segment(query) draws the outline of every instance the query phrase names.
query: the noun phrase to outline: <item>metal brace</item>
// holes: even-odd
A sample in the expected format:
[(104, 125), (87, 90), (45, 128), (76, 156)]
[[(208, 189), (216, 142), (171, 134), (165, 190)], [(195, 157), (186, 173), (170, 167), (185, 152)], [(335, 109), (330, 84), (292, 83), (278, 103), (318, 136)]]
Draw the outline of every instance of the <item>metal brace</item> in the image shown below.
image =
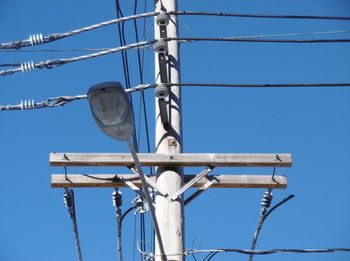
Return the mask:
[(133, 190), (141, 197), (146, 201), (147, 201), (146, 198), (145, 194), (132, 182), (127, 180), (123, 177), (121, 177), (120, 180), (121, 181), (127, 185), (127, 186)]
[[(153, 180), (146, 176), (145, 175), (145, 179), (149, 186), (150, 186), (155, 190), (159, 193), (157, 194), (159, 194), (165, 198), (167, 198), (169, 201), (169, 194), (163, 191), (162, 188), (159, 187)], [(139, 174), (136, 168), (134, 167), (130, 167), (130, 171), (131, 169), (135, 174), (139, 175)]]
[(202, 186), (195, 192), (184, 201), (184, 205), (186, 205), (196, 198), (201, 194), (207, 189), (214, 184), (220, 181), (214, 176), (207, 175), (206, 177), (208, 180), (208, 182), (207, 182)]
[(186, 184), (179, 189), (175, 194), (171, 196), (171, 200), (173, 201), (177, 199), (180, 196), (194, 184), (203, 178), (203, 177), (208, 175), (215, 167), (209, 166), (207, 168), (197, 175), (191, 180)]

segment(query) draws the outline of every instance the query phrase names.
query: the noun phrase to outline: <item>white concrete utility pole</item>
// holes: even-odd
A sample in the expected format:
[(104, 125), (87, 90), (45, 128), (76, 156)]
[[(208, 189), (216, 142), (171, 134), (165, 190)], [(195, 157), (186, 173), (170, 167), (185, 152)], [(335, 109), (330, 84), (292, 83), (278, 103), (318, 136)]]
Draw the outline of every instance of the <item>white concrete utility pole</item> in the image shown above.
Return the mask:
[[(184, 252), (184, 204), (183, 195), (172, 202), (157, 193), (155, 201), (156, 207), (156, 215), (159, 225), (162, 243), (167, 259), (161, 258), (161, 251), (159, 243), (156, 242), (155, 254), (156, 256), (155, 260), (172, 260), (181, 261), (185, 258), (180, 254)], [(163, 98), (161, 89), (160, 91), (161, 97), (156, 98), (156, 152), (168, 154), (178, 153), (182, 153), (182, 144), (181, 93), (180, 87), (173, 87), (169, 86), (169, 96)], [(167, 82), (180, 83), (180, 66), (179, 45), (177, 41), (168, 41), (166, 50), (162, 50), (155, 55), (155, 75), (157, 83)], [(157, 185), (170, 195), (176, 193), (181, 187), (183, 183), (183, 168), (157, 167)], [(173, 16), (166, 22), (167, 16), (157, 15), (155, 25), (155, 38), (158, 39), (169, 37), (178, 37), (178, 31), (177, 20)], [(155, 0), (156, 12), (164, 12), (177, 11), (177, 0)], [(166, 108), (167, 115), (160, 115), (164, 112), (164, 108)]]

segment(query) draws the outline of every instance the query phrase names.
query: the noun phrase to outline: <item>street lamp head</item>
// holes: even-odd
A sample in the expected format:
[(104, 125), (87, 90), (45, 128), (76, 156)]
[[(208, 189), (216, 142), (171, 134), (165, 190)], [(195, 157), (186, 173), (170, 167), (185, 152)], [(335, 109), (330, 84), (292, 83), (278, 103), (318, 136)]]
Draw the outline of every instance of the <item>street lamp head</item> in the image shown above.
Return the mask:
[(87, 95), (90, 107), (94, 120), (102, 131), (114, 139), (121, 141), (128, 141), (131, 137), (134, 130), (134, 120), (132, 107), (126, 93), (119, 82), (105, 82), (94, 85), (90, 88)]

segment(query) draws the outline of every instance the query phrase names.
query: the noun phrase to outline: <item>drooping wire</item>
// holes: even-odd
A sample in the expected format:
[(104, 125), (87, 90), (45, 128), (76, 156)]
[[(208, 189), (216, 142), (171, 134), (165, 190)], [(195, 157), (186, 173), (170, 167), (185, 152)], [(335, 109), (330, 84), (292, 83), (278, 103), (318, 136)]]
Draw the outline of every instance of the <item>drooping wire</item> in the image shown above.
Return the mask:
[[(273, 198), (272, 189), (267, 189), (269, 190), (264, 193), (263, 198), (261, 204), (261, 209), (260, 216), (257, 228), (254, 234), (251, 247), (251, 250), (255, 250), (257, 241), (262, 227), (267, 210), (271, 205), (272, 200)], [(253, 261), (253, 256), (255, 255), (250, 255), (249, 260), (249, 261)]]
[[(141, 125), (141, 108), (143, 107), (144, 114), (146, 125), (146, 133), (147, 143), (149, 143), (149, 139), (147, 127), (148, 127), (147, 121), (147, 117), (144, 92), (145, 91), (141, 90), (140, 100), (140, 104), (139, 125), (139, 132), (138, 143), (140, 146), (140, 140), (141, 128), (140, 123)], [(141, 251), (145, 251), (146, 249), (146, 242), (145, 221), (145, 214), (141, 212), (140, 217), (140, 231), (141, 247)], [(140, 84), (143, 84), (143, 70), (141, 60), (141, 54), (139, 48), (137, 51), (138, 68), (139, 74)], [(139, 37), (137, 21), (133, 20), (134, 29), (135, 37), (136, 42), (139, 42)], [(133, 14), (136, 15), (138, 6), (138, 0), (134, 0), (134, 3)], [(141, 254), (141, 261), (142, 261), (143, 257)]]
[(67, 208), (72, 222), (76, 248), (77, 256), (78, 260), (81, 261), (83, 260), (79, 237), (78, 228), (76, 217), (76, 213), (74, 195), (74, 191), (71, 189), (65, 188), (64, 197), (64, 202)]
[[(127, 89), (130, 88), (131, 84), (130, 79), (129, 66), (128, 55), (127, 50), (123, 50), (122, 52), (121, 50), (122, 58), (123, 69), (125, 81), (125, 85)], [(118, 23), (118, 29), (119, 41), (121, 46), (126, 46), (125, 29), (125, 23), (121, 23), (123, 24)], [(122, 17), (124, 17), (120, 4), (119, 0), (115, 0), (116, 9), (117, 17), (118, 19)], [(135, 131), (134, 129), (133, 136), (133, 142), (137, 152), (138, 152), (139, 147), (137, 141), (137, 133), (135, 125), (134, 124)], [(129, 94), (129, 98), (132, 106), (133, 108), (133, 99), (131, 94)]]
[[(261, 230), (263, 225), (267, 218), (270, 214), (273, 211), (278, 207), (295, 197), (293, 194), (284, 199), (278, 203), (268, 211), (269, 206), (270, 207), (272, 200), (273, 195), (271, 194), (272, 189), (269, 189), (268, 191), (264, 193), (263, 199), (261, 205), (262, 206), (258, 225), (253, 237), (251, 248), (251, 250), (255, 250), (256, 244)], [(249, 255), (249, 261), (253, 261), (254, 254)]]

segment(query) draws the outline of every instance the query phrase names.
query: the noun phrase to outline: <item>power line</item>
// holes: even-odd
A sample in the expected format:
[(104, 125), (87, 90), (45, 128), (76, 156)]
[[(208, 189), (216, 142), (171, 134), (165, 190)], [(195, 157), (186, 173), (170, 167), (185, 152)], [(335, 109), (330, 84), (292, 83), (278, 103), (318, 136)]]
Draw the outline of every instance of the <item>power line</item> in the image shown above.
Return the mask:
[[(159, 14), (159, 12), (150, 12), (110, 20), (63, 33), (59, 33), (49, 34), (48, 36), (44, 36), (40, 33), (31, 35), (28, 39), (9, 42), (0, 44), (0, 49), (19, 49), (25, 47), (36, 45), (43, 44), (55, 41), (89, 31), (114, 24), (124, 23), (126, 21), (155, 16)], [(175, 15), (205, 16), (231, 17), (252, 18), (267, 18), (290, 19), (301, 19), (324, 20), (350, 20), (350, 17), (328, 16), (285, 15), (256, 14), (231, 13), (219, 12), (212, 12), (190, 11), (178, 11), (174, 12), (168, 12), (168, 14)]]
[[(57, 33), (51, 34), (47, 36), (40, 34), (31, 35), (28, 39), (9, 42), (0, 44), (0, 49), (18, 49), (34, 45), (38, 45), (47, 43), (55, 41), (82, 33), (104, 27), (109, 25), (122, 23), (126, 21), (136, 19), (155, 16), (159, 12), (150, 12), (146, 13), (124, 17), (118, 19), (114, 19), (88, 26), (63, 33)], [(32, 40), (35, 39), (35, 41)]]
[[(350, 87), (350, 83), (291, 83), (285, 84), (281, 83), (273, 84), (246, 84), (232, 83), (234, 84), (226, 83), (166, 83), (162, 85), (171, 86), (196, 87), (200, 87), (239, 88), (292, 88), (294, 87), (299, 88), (334, 87)], [(50, 98), (45, 101), (36, 102), (32, 99), (26, 100), (22, 100), (20, 104), (14, 105), (0, 105), (0, 111), (19, 110), (26, 110), (47, 108), (51, 108), (65, 105), (74, 101), (80, 100), (87, 99), (87, 95), (78, 95), (76, 96), (62, 96)], [(159, 84), (143, 84), (124, 90), (128, 93), (144, 90), (157, 87)]]
[[(175, 254), (168, 254), (167, 257), (181, 256), (185, 256), (197, 254), (207, 253), (211, 253), (210, 259), (215, 255), (221, 253), (237, 253), (247, 255), (265, 255), (281, 253), (296, 253), (300, 254), (323, 253), (331, 253), (346, 252), (350, 252), (350, 248), (338, 248), (316, 249), (282, 249), (260, 250), (249, 250), (233, 248), (221, 248), (217, 249), (204, 249), (206, 250), (192, 249), (187, 250), (183, 253)], [(148, 260), (154, 260), (151, 258), (162, 256), (149, 253), (143, 252), (139, 250), (144, 257)]]
[(192, 254), (208, 253), (212, 252), (213, 253), (222, 253), (226, 252), (237, 253), (248, 255), (264, 255), (282, 253), (298, 253), (302, 254), (302, 253), (306, 254), (307, 253), (327, 253), (346, 252), (350, 252), (350, 248), (338, 248), (316, 249), (283, 249), (261, 250), (248, 250), (232, 248), (222, 248), (218, 249), (214, 249), (202, 250), (193, 249), (185, 251), (185, 253), (181, 254), (176, 254), (172, 256), (186, 255), (185, 256)]
[(78, 95), (76, 96), (63, 96), (50, 98), (44, 101), (39, 102), (35, 102), (34, 99), (24, 100), (22, 100), (20, 104), (14, 105), (0, 105), (0, 111), (11, 110), (29, 110), (34, 109), (51, 108), (65, 105), (68, 103), (79, 100), (85, 99), (88, 97), (85, 95)]
[(256, 39), (262, 37), (179, 37), (177, 38), (164, 38), (161, 40), (168, 41), (179, 41), (180, 43), (184, 43), (200, 41), (205, 41), (226, 42), (243, 42), (266, 43), (339, 43), (350, 42), (350, 39)]
[(145, 41), (137, 43), (131, 44), (125, 46), (114, 48), (99, 52), (80, 56), (69, 58), (60, 59), (43, 61), (38, 63), (30, 62), (22, 63), (20, 67), (17, 68), (0, 71), (0, 76), (4, 76), (9, 75), (20, 72), (27, 72), (35, 69), (36, 68), (41, 69), (45, 68), (50, 69), (55, 68), (62, 65), (74, 62), (85, 60), (102, 56), (107, 55), (129, 49), (143, 48), (151, 46), (157, 41), (153, 40), (151, 41)]
[(350, 17), (332, 16), (322, 16), (300, 15), (283, 15), (261, 14), (255, 14), (235, 13), (217, 12), (195, 11), (178, 11), (174, 12), (169, 12), (169, 14), (174, 15), (179, 15), (200, 16), (208, 16), (229, 17), (254, 18), (262, 18), (283, 19), (301, 19), (322, 20), (350, 20)]
[[(36, 68), (42, 69), (45, 68), (51, 69), (62, 65), (70, 63), (94, 58), (106, 55), (131, 49), (144, 48), (152, 46), (158, 40), (153, 40), (149, 41), (144, 41), (106, 50), (104, 51), (89, 54), (70, 58), (51, 60), (35, 63), (33, 61), (21, 64), (21, 66), (17, 68), (0, 71), (0, 76), (4, 76), (19, 72), (25, 72), (30, 71)], [(219, 38), (205, 37), (177, 37), (175, 38), (162, 38), (163, 41), (179, 41), (180, 43), (184, 43), (200, 41), (228, 42), (244, 42), (267, 43), (339, 43), (350, 42), (350, 39), (283, 39), (255, 39), (252, 37), (247, 38), (237, 37), (223, 37)]]
[[(260, 35), (240, 36), (233, 37), (235, 38), (243, 39), (244, 38), (249, 38), (247, 39), (256, 38), (260, 38), (283, 37), (295, 36), (316, 35), (324, 35), (333, 34), (350, 33), (350, 30), (339, 30), (335, 31), (331, 31), (311, 32), (301, 32), (297, 33), (279, 34), (273, 34), (265, 35), (267, 34)], [(0, 49), (0, 52), (15, 53), (28, 53), (51, 52), (71, 52), (94, 51), (105, 51), (110, 49), (112, 48), (71, 48), (69, 49), (47, 49), (25, 50), (20, 50), (4, 49)], [(188, 28), (188, 26), (178, 19), (189, 32), (194, 35), (194, 36), (199, 38), (199, 36), (197, 35)], [(139, 38), (137, 36), (135, 41), (139, 42)], [(136, 20), (133, 21), (136, 23)], [(136, 31), (137, 33), (137, 29), (135, 29)]]
[(67, 189), (66, 187), (64, 194), (64, 202), (67, 208), (72, 222), (75, 239), (76, 248), (78, 260), (81, 261), (83, 260), (82, 255), (79, 237), (76, 216), (75, 204), (74, 197), (74, 191), (71, 189)]
[(0, 49), (0, 52), (7, 53), (31, 53), (50, 52), (73, 52), (98, 51), (103, 51), (111, 49), (112, 48), (75, 48), (73, 49), (44, 49), (26, 50), (20, 50), (4, 49)]

